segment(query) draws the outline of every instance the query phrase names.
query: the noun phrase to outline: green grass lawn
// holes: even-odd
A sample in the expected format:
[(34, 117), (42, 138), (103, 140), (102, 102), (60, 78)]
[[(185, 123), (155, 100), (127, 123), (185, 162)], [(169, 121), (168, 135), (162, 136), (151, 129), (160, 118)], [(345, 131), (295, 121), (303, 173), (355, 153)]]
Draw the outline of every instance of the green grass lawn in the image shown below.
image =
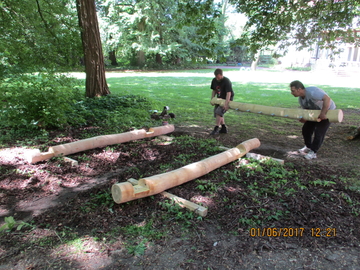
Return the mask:
[[(146, 96), (158, 102), (158, 108), (153, 109), (161, 110), (165, 105), (170, 106), (170, 112), (176, 113), (176, 123), (211, 126), (215, 123), (212, 114), (213, 108), (210, 104), (211, 93), (210, 84), (213, 77), (213, 69), (194, 70), (158, 72), (107, 73), (107, 79), (111, 92), (115, 94), (133, 94)], [(335, 102), (338, 109), (360, 109), (360, 89), (353, 78), (336, 77), (329, 75), (322, 76), (308, 72), (291, 72), (259, 71), (253, 72), (241, 71), (237, 68), (224, 69), (224, 75), (232, 81), (235, 94), (234, 101), (262, 105), (289, 108), (298, 108), (298, 101), (289, 92), (289, 83), (294, 80), (301, 80), (305, 86), (318, 86), (328, 93)], [(268, 117), (254, 114), (246, 114), (239, 117), (240, 112), (230, 111), (226, 117), (228, 124), (246, 124), (249, 128), (257, 126), (260, 122), (267, 124)], [(282, 122), (289, 120), (280, 118), (276, 120)]]

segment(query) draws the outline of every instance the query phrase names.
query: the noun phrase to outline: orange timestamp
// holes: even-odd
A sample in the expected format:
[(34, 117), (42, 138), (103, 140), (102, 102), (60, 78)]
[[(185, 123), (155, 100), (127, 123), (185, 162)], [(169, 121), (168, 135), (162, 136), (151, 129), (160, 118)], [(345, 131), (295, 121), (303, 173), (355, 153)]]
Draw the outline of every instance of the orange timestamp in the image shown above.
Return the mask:
[(337, 232), (336, 233), (336, 228), (312, 228), (308, 229), (302, 228), (250, 228), (249, 233), (251, 237), (302, 237), (306, 235), (306, 233), (310, 233), (309, 236), (314, 237), (335, 237)]

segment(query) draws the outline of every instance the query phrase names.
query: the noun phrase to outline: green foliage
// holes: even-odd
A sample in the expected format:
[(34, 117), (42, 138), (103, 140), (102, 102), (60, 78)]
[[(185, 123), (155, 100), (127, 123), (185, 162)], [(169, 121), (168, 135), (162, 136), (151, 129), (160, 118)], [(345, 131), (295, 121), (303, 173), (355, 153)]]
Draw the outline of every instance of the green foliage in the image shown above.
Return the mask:
[(24, 227), (29, 227), (33, 228), (33, 225), (30, 224), (22, 221), (17, 221), (11, 216), (4, 218), (5, 224), (3, 224), (0, 228), (0, 233), (4, 231), (9, 232), (13, 230), (16, 226), (16, 230), (18, 231), (22, 229)]
[(142, 224), (136, 225), (129, 225), (121, 229), (126, 237), (127, 239), (125, 245), (127, 250), (130, 254), (137, 255), (143, 255), (146, 249), (149, 242), (153, 240), (157, 240), (162, 238), (165, 234), (160, 230), (154, 228), (152, 219), (146, 223), (145, 220)]
[(216, 192), (218, 188), (216, 184), (213, 183), (209, 180), (196, 180), (197, 185), (198, 184), (196, 188), (197, 189), (201, 191), (203, 191)]
[(136, 95), (126, 95), (122, 96), (110, 94), (110, 95), (92, 98), (86, 98), (74, 104), (71, 113), (69, 113), (69, 124), (73, 126), (95, 126), (106, 127), (110, 128), (114, 126), (114, 130), (120, 130), (123, 128), (144, 126), (150, 120), (149, 111), (152, 107), (153, 102), (144, 97)]
[(77, 80), (62, 75), (46, 74), (39, 73), (38, 75), (21, 75), (3, 79), (0, 83), (0, 128), (25, 129), (32, 130), (42, 128), (56, 128), (63, 127), (68, 124), (68, 117), (65, 112), (71, 111), (73, 104), (82, 98), (83, 93), (79, 88)]
[(194, 212), (188, 210), (183, 208), (172, 199), (173, 200), (167, 200), (160, 202), (159, 203), (160, 206), (166, 210), (168, 214), (163, 217), (163, 218), (167, 219), (168, 218), (172, 218), (176, 220), (178, 222), (182, 224), (186, 227), (188, 227), (192, 224), (191, 220), (193, 220), (195, 216), (194, 217)]
[(300, 48), (309, 47), (317, 42), (320, 46), (334, 49), (339, 42), (352, 43), (357, 39), (353, 33), (353, 21), (359, 18), (359, 2), (355, 0), (343, 1), (293, 1), (289, 3), (288, 1), (268, 1), (264, 0), (258, 1), (231, 0), (230, 3), (234, 4), (239, 12), (245, 14), (248, 18), (245, 28), (246, 31), (241, 39), (243, 45), (248, 45), (251, 51), (255, 52), (265, 47), (275, 45), (279, 42), (281, 42), (280, 48), (287, 48), (289, 44), (293, 44)]
[(114, 205), (115, 204), (110, 191), (103, 191), (105, 192), (100, 192), (95, 194), (91, 194), (91, 200), (85, 203), (84, 207), (82, 207), (82, 211), (87, 212), (89, 212), (96, 209), (100, 207), (102, 207), (107, 208), (110, 212), (114, 211), (112, 209)]
[(219, 37), (222, 33), (216, 24), (220, 15), (219, 8), (214, 4), (212, 0), (200, 1), (187, 1), (153, 0), (148, 0), (144, 1), (137, 1), (132, 5), (123, 5), (110, 1), (104, 2), (99, 8), (100, 24), (105, 51), (114, 53), (120, 60), (122, 65), (126, 64), (131, 66), (135, 66), (147, 69), (161, 68), (173, 66), (185, 66), (196, 63), (202, 63), (205, 56), (215, 55), (219, 42)]
[(0, 7), (1, 20), (0, 31), (1, 40), (0, 43), (0, 78), (6, 77), (10, 74), (19, 73), (44, 71), (44, 68), (57, 69), (64, 67), (73, 67), (77, 65), (81, 56), (81, 42), (75, 5), (68, 1), (50, 1), (38, 0), (39, 1), (26, 0), (22, 1), (10, 0), (1, 2)]
[(20, 75), (4, 79), (0, 83), (0, 127), (5, 133), (2, 137), (3, 140), (12, 139), (24, 136), (42, 137), (46, 135), (45, 130), (56, 129), (62, 129), (70, 126), (75, 127), (94, 126), (107, 128), (109, 132), (115, 132), (132, 127), (138, 127), (149, 126), (150, 122), (149, 110), (153, 107), (154, 102), (144, 97), (130, 94), (121, 96), (113, 95), (91, 98), (85, 98), (84, 94), (79, 85), (81, 81), (61, 75), (47, 74), (40, 73), (36, 75)]

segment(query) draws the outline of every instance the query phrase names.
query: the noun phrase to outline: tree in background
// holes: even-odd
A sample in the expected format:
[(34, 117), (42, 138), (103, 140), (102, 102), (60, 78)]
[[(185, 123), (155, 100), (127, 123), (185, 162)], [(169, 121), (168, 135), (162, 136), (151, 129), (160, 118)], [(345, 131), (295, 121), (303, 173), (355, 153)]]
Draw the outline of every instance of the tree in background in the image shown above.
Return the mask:
[(200, 1), (193, 0), (189, 1), (151, 0), (143, 1), (103, 1), (99, 6), (99, 15), (101, 23), (105, 50), (109, 52), (113, 51), (117, 55), (119, 59), (130, 59), (132, 65), (136, 65), (142, 67), (146, 64), (148, 66), (155, 66), (159, 67), (165, 64), (178, 64), (186, 59), (190, 59), (194, 62), (217, 54), (219, 41), (218, 39), (219, 29), (217, 24), (220, 13), (219, 7), (215, 5), (212, 0)]
[(76, 66), (79, 62), (79, 56), (81, 52), (81, 43), (79, 37), (79, 30), (74, 7), (67, 1), (61, 1), (25, 0), (21, 1), (7, 0), (0, 3), (0, 16), (1, 20), (0, 25), (0, 77), (7, 76), (11, 74), (38, 71), (46, 69), (47, 71), (65, 69)]
[(283, 0), (279, 1), (274, 1), (262, 0), (256, 1), (230, 0), (231, 3), (235, 5), (238, 11), (245, 14), (248, 18), (245, 28), (246, 31), (240, 40), (241, 44), (246, 45), (255, 53), (264, 48), (271, 46), (279, 45), (279, 48), (285, 50), (290, 45), (295, 45), (299, 49), (305, 48), (317, 43), (322, 48), (330, 48), (335, 52), (339, 43), (360, 43), (359, 38), (354, 31), (354, 27), (359, 27), (359, 12), (360, 4), (358, 0), (335, 0), (287, 1)]

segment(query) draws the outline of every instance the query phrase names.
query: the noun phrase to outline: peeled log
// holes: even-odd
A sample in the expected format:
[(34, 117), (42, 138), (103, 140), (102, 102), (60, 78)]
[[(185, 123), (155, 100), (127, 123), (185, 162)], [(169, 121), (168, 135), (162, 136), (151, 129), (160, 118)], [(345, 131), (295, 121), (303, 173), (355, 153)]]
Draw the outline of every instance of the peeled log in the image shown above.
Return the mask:
[(190, 164), (178, 169), (165, 173), (145, 178), (140, 179), (137, 185), (133, 186), (130, 182), (117, 183), (112, 186), (112, 197), (116, 203), (121, 203), (157, 194), (169, 189), (200, 177), (214, 170), (243, 156), (251, 150), (260, 146), (260, 141), (256, 138), (248, 140), (231, 149), (198, 162)]
[(174, 125), (167, 125), (163, 126), (155, 127), (149, 129), (149, 131), (143, 130), (145, 129), (131, 131), (124, 133), (99, 136), (65, 144), (54, 146), (49, 148), (48, 152), (40, 153), (39, 149), (28, 156), (26, 158), (29, 163), (34, 163), (57, 156), (62, 155), (66, 156), (75, 153), (80, 152), (91, 149), (103, 147), (109, 145), (118, 144), (126, 142), (150, 137), (154, 137), (160, 135), (170, 133), (174, 131)]
[[(283, 117), (295, 119), (304, 119), (308, 121), (315, 121), (315, 122), (319, 121), (318, 117), (321, 111), (319, 110), (292, 109), (275, 107), (261, 105), (242, 103), (233, 101), (229, 101), (229, 107), (232, 109), (241, 111), (246, 112), (256, 113), (273, 116)], [(342, 122), (343, 118), (343, 112), (340, 108), (335, 110), (328, 110), (327, 115), (329, 121), (334, 123), (338, 123)], [(216, 104), (223, 106), (225, 105), (225, 100), (214, 97), (211, 101), (212, 106)]]

